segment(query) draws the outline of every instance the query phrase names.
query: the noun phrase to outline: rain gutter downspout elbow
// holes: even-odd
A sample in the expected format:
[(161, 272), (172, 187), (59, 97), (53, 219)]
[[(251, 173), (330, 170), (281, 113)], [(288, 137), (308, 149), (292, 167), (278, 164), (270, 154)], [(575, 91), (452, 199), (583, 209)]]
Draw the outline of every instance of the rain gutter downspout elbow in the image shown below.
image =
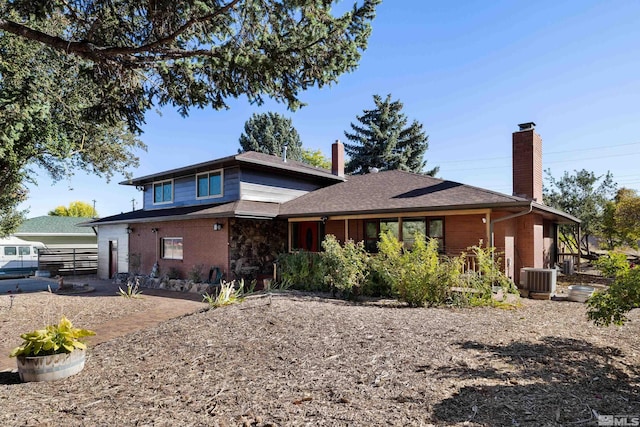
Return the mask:
[(493, 248), (494, 246), (494, 223), (500, 222), (512, 219), (521, 216), (527, 215), (533, 212), (533, 202), (530, 202), (528, 209), (524, 211), (518, 212), (514, 214), (499, 218), (491, 220), (490, 223), (490, 247)]

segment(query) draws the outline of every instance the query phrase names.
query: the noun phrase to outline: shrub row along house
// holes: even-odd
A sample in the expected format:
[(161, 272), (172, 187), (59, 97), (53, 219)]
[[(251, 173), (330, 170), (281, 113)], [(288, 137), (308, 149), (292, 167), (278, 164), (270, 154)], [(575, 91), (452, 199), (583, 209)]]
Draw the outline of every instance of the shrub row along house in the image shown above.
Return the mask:
[(367, 249), (374, 252), (381, 230), (391, 230), (410, 247), (415, 230), (438, 240), (441, 253), (457, 255), (473, 245), (492, 246), (501, 254), (505, 273), (517, 283), (519, 269), (523, 267), (553, 267), (557, 261), (557, 232), (559, 224), (579, 225), (577, 218), (544, 205), (542, 201), (542, 140), (534, 129), (535, 123), (524, 123), (513, 135), (513, 195), (507, 195), (469, 185), (401, 171), (387, 171), (351, 176), (344, 175), (344, 149), (340, 141), (332, 145), (332, 171), (321, 169), (275, 156), (249, 152), (133, 179), (121, 184), (134, 186), (145, 192), (143, 209), (99, 219), (85, 224), (97, 228), (99, 239), (99, 277), (108, 278), (119, 272), (139, 272), (148, 274), (157, 262), (161, 274), (169, 271), (180, 272), (184, 277), (193, 266), (218, 267), (229, 280), (242, 277), (259, 278), (272, 275), (277, 254), (292, 250), (319, 251), (324, 235), (333, 234), (340, 240), (364, 241)]

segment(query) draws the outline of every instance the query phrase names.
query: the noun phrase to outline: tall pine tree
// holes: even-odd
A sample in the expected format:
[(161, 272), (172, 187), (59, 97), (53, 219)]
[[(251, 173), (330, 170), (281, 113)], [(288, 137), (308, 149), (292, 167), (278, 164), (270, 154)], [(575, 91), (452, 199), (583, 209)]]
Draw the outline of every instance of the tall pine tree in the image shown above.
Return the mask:
[(240, 137), (239, 141), (241, 146), (240, 152), (251, 151), (255, 151), (278, 156), (282, 155), (283, 147), (287, 145), (287, 159), (302, 161), (302, 143), (297, 130), (293, 127), (292, 120), (277, 113), (268, 112), (266, 113), (254, 113), (244, 126), (244, 132)]
[(345, 143), (345, 150), (350, 159), (346, 167), (346, 172), (354, 174), (362, 174), (367, 173), (373, 168), (380, 170), (390, 170), (397, 169), (434, 176), (440, 167), (435, 167), (428, 171), (424, 171), (427, 162), (423, 159), (428, 146), (428, 137), (423, 130), (422, 124), (414, 120), (409, 126), (407, 117), (401, 112), (403, 105), (399, 100), (392, 102), (390, 93), (384, 100), (378, 95), (373, 96), (376, 108), (369, 110), (364, 110), (364, 114), (356, 117), (360, 124), (351, 124), (352, 132), (345, 131), (345, 136), (352, 143)]

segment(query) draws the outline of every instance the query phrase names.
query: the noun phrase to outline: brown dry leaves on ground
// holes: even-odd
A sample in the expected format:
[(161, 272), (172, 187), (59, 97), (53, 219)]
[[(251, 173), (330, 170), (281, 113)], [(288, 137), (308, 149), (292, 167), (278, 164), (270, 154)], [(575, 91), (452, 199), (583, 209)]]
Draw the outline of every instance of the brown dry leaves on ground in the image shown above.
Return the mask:
[(80, 374), (54, 383), (16, 383), (16, 374), (0, 374), (0, 425), (172, 426), (299, 425), (457, 425), (524, 426), (595, 425), (597, 414), (640, 414), (640, 312), (631, 312), (632, 323), (620, 328), (597, 328), (586, 320), (584, 303), (523, 300), (520, 308), (509, 310), (490, 308), (451, 309), (447, 308), (410, 309), (393, 302), (350, 303), (311, 295), (285, 293), (247, 299), (241, 304), (194, 314), (91, 347), (86, 367)]

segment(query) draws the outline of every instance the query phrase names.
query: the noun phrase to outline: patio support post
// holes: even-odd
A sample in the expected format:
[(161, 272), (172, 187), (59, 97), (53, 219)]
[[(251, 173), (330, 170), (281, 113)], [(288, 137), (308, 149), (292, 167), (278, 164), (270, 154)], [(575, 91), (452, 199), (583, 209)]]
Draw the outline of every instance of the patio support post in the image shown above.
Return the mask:
[(581, 229), (579, 223), (577, 226), (577, 251), (578, 255), (577, 264), (577, 271), (581, 273), (581, 248), (580, 244), (581, 240), (581, 232), (580, 234)]
[(349, 221), (346, 217), (345, 219), (345, 243), (348, 239), (349, 241)]

